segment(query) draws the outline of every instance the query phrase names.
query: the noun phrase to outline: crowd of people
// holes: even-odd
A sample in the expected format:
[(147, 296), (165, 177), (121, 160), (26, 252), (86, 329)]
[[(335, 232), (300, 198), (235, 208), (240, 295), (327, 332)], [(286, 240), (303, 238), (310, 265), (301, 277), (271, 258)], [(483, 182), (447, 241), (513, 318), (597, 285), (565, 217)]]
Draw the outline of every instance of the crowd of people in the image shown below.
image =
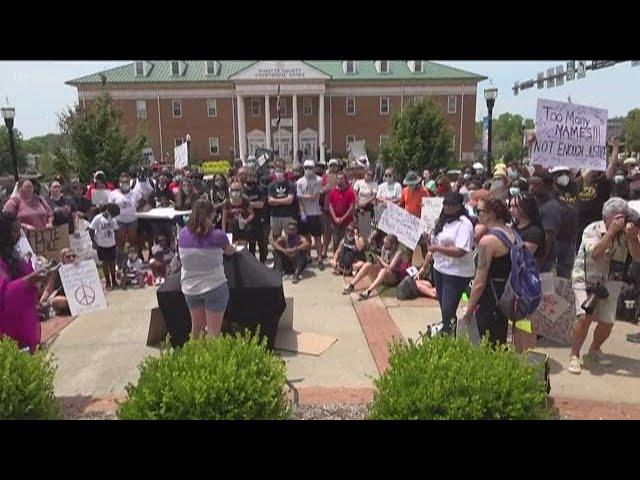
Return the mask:
[[(497, 307), (511, 270), (510, 248), (519, 238), (531, 254), (541, 274), (552, 272), (573, 282), (578, 318), (569, 366), (571, 372), (580, 373), (580, 350), (592, 322), (598, 323), (588, 357), (602, 363), (600, 348), (611, 332), (624, 273), (614, 279), (612, 269), (624, 270), (626, 263), (640, 261), (637, 223), (627, 200), (640, 199), (640, 171), (635, 158), (619, 159), (619, 143), (614, 139), (609, 166), (605, 172), (514, 163), (498, 163), (490, 173), (480, 162), (465, 166), (461, 171), (410, 171), (400, 178), (393, 169), (372, 169), (364, 156), (351, 164), (332, 158), (329, 162), (308, 160), (288, 168), (282, 160), (262, 162), (254, 157), (234, 163), (227, 174), (205, 175), (197, 168), (175, 169), (166, 165), (138, 166), (111, 179), (98, 170), (88, 185), (56, 176), (45, 194), (37, 180), (21, 180), (3, 206), (0, 222), (0, 265), (3, 318), (19, 298), (33, 297), (60, 313), (68, 310), (59, 276), (55, 271), (36, 271), (12, 253), (22, 230), (44, 230), (67, 224), (71, 235), (86, 224), (101, 263), (106, 289), (163, 282), (169, 273), (181, 271), (183, 292), (192, 316), (193, 337), (218, 334), (229, 297), (221, 256), (233, 254), (235, 246), (246, 246), (250, 253), (297, 284), (308, 268), (329, 269), (345, 278), (343, 294), (354, 292), (366, 276), (371, 281), (357, 296), (367, 301), (379, 286), (397, 286), (410, 275), (421, 295), (434, 298), (440, 303), (443, 334), (452, 333), (462, 295), (468, 293), (467, 313), (460, 321), (468, 322), (475, 318), (480, 333), (496, 344), (506, 342), (509, 320)], [(420, 218), (424, 197), (441, 197), (443, 208), (432, 232), (423, 235), (415, 253), (400, 243), (394, 232), (383, 232), (376, 227), (384, 207), (391, 203)], [(140, 218), (138, 213), (165, 207), (191, 212), (174, 218)], [(597, 284), (607, 288), (609, 295), (588, 311), (582, 308)], [(32, 348), (37, 327), (17, 336)], [(76, 260), (75, 252), (65, 248), (58, 259), (62, 264)], [(2, 324), (0, 331), (12, 336), (12, 330)], [(417, 253), (422, 262), (412, 270)]]

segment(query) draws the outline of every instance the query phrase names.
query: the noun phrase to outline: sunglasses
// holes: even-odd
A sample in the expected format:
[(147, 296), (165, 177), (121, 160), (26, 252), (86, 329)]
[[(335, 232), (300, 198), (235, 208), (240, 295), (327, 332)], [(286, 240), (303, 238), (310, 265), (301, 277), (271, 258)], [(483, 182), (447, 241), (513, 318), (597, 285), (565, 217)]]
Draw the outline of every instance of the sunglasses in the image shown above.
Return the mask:
[(63, 257), (66, 259), (73, 259), (77, 258), (77, 255), (75, 254), (68, 254)]
[(481, 209), (476, 207), (477, 208), (474, 208), (475, 213), (478, 214), (482, 212), (483, 212), (487, 211), (485, 209)]

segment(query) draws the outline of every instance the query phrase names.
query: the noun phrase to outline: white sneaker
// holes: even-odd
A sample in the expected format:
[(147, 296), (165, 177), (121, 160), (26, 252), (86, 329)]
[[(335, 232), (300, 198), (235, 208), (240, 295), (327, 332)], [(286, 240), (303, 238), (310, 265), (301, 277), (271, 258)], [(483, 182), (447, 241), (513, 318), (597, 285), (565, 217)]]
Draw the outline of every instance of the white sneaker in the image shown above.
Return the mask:
[(596, 364), (600, 366), (608, 366), (612, 365), (612, 361), (604, 357), (601, 351), (589, 351), (584, 357), (584, 359)]
[(581, 372), (581, 362), (579, 357), (575, 356), (571, 356), (570, 359), (567, 369), (570, 373), (576, 374), (580, 374)]

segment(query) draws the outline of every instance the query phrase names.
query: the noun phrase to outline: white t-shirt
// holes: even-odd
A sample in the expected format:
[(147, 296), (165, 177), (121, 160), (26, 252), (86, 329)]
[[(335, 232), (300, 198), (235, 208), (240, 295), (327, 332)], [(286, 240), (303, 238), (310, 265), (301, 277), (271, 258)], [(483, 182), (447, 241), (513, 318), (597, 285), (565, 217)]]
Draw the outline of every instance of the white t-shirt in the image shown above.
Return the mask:
[(142, 258), (141, 260), (139, 257), (135, 259), (137, 260), (132, 261), (128, 257), (127, 262), (127, 268), (133, 272), (138, 273), (142, 272), (143, 265)]
[(136, 220), (136, 212), (138, 204), (142, 197), (140, 193), (135, 191), (131, 190), (125, 194), (120, 189), (110, 192), (108, 200), (109, 203), (114, 203), (120, 207), (120, 214), (115, 219), (116, 221), (124, 223), (130, 223)]
[(383, 200), (399, 200), (402, 194), (402, 187), (400, 183), (396, 182), (391, 185), (385, 182), (383, 182), (378, 186), (377, 191), (377, 198)]
[(139, 193), (141, 197), (147, 200), (153, 195), (154, 189), (149, 180), (150, 179), (146, 179), (143, 183), (138, 180), (132, 190), (133, 191)]
[(443, 274), (456, 276), (466, 278), (472, 278), (475, 274), (475, 265), (473, 257), (474, 235), (474, 229), (472, 223), (468, 218), (461, 216), (459, 219), (445, 224), (443, 230), (433, 238), (432, 244), (437, 245), (456, 247), (464, 250), (466, 254), (459, 258), (448, 256), (438, 252), (434, 253), (434, 268)]
[[(306, 195), (321, 194), (323, 190), (322, 181), (322, 177), (316, 176), (309, 180), (305, 175), (297, 180), (296, 184), (297, 196)], [(318, 216), (322, 214), (319, 198), (314, 200), (300, 199), (306, 216)]]
[(118, 225), (115, 219), (106, 219), (103, 214), (98, 214), (93, 219), (88, 228), (95, 232), (95, 240), (98, 246), (104, 248), (110, 248), (116, 245), (115, 235), (114, 231), (118, 229)]
[(358, 202), (363, 202), (368, 200), (371, 198), (376, 196), (378, 189), (378, 185), (374, 181), (368, 182), (363, 179), (359, 179), (354, 183), (353, 188), (358, 197)]

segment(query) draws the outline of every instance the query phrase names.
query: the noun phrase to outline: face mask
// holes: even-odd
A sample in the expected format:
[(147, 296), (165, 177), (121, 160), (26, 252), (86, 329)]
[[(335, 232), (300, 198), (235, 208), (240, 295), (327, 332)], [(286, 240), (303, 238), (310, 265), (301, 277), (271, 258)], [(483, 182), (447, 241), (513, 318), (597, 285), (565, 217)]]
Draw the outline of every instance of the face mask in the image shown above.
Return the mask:
[(483, 174), (483, 170), (477, 169), (479, 170), (475, 170), (475, 173), (480, 176)]
[(306, 178), (310, 179), (314, 177), (315, 175), (314, 171), (311, 169), (306, 169), (304, 174)]
[(241, 192), (237, 191), (231, 191), (230, 194), (231, 198), (236, 200), (240, 198), (241, 198), (242, 194)]
[(512, 197), (520, 194), (520, 189), (516, 187), (511, 187), (509, 190), (510, 194)]
[(224, 186), (224, 182), (220, 181), (216, 181), (215, 184), (216, 187), (219, 188), (223, 188)]
[(133, 253), (135, 254), (129, 254), (129, 260), (132, 262), (136, 261), (137, 257), (137, 254)]
[(517, 171), (513, 170), (509, 170), (508, 173), (509, 178), (513, 179), (517, 179), (519, 177), (519, 173)]
[(469, 180), (471, 178), (471, 174), (470, 173), (466, 173), (463, 175), (463, 179), (465, 180)]
[(347, 240), (352, 241), (353, 241), (355, 237), (352, 233), (351, 235), (348, 235), (346, 236)]
[(284, 172), (277, 172), (276, 171), (275, 176), (276, 181), (280, 182), (284, 180), (285, 176)]
[(385, 176), (384, 178), (386, 182), (388, 185), (392, 185), (394, 182), (394, 180), (392, 176)]
[(52, 199), (57, 201), (58, 200), (62, 197), (62, 193), (61, 192), (55, 193), (52, 192), (50, 196), (51, 196)]
[(624, 182), (625, 178), (625, 177), (621, 175), (617, 175), (614, 177), (614, 181), (616, 184), (620, 184)]
[(120, 188), (123, 193), (126, 193), (130, 191), (130, 185), (127, 183), (124, 182), (120, 183)]
[(186, 194), (190, 194), (192, 191), (192, 187), (183, 186), (182, 189), (182, 191)]
[(174, 181), (177, 183), (181, 182), (182, 178), (182, 176), (181, 175), (177, 175), (176, 177), (175, 175)]
[(566, 175), (562, 175), (558, 177), (556, 181), (559, 186), (565, 187), (569, 184), (570, 180), (570, 178)]

